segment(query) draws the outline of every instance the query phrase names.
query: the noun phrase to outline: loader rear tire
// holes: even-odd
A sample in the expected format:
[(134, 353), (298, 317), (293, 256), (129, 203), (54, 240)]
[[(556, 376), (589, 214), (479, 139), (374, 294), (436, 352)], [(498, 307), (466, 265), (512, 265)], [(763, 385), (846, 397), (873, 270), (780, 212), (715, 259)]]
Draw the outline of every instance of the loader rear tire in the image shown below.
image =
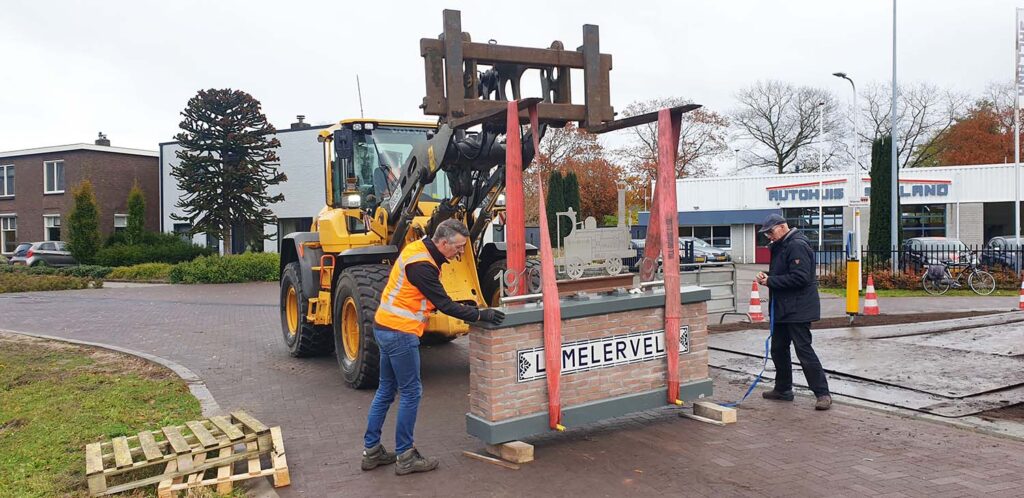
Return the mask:
[(359, 265), (347, 268), (341, 272), (338, 278), (333, 299), (333, 336), (337, 360), (346, 384), (356, 389), (376, 388), (379, 380), (379, 351), (373, 335), (374, 317), (387, 281), (390, 267), (386, 265)]
[(294, 357), (307, 357), (331, 354), (334, 345), (331, 339), (331, 330), (329, 326), (318, 326), (307, 323), (306, 318), (309, 297), (304, 295), (301, 282), (299, 262), (292, 262), (286, 266), (282, 274), (280, 289), (280, 313), (283, 338), (290, 355)]

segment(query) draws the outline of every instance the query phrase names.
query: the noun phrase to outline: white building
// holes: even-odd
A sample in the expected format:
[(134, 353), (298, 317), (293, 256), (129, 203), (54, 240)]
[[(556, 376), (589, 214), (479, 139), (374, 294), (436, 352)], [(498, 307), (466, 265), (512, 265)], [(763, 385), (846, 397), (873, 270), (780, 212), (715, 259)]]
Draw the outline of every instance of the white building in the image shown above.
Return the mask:
[[(870, 212), (870, 178), (866, 175), (859, 177), (849, 172), (737, 177), (696, 178), (676, 180), (680, 236), (697, 236), (718, 247), (729, 249), (737, 262), (768, 262), (767, 240), (755, 232), (769, 213), (777, 213), (785, 217), (791, 226), (802, 229), (815, 246), (819, 238), (823, 247), (844, 247), (848, 232), (853, 231), (855, 207), (861, 211), (861, 243), (866, 245)], [(958, 238), (969, 245), (979, 245), (998, 235), (1013, 235), (1014, 164), (988, 165), (903, 169), (899, 171), (900, 199), (903, 237), (942, 236)], [(650, 214), (641, 212), (640, 225), (646, 225)]]
[[(308, 231), (313, 219), (325, 205), (326, 194), (324, 184), (323, 145), (317, 141), (318, 132), (327, 126), (312, 127), (299, 121), (289, 129), (278, 130), (275, 136), (282, 145), (277, 151), (280, 161), (279, 170), (287, 175), (287, 181), (268, 188), (269, 195), (283, 193), (285, 201), (269, 206), (278, 219), (277, 224), (265, 226), (264, 233), (277, 235), (264, 241), (264, 252), (278, 252), (280, 237), (295, 231)], [(191, 228), (187, 223), (172, 219), (171, 214), (184, 214), (176, 205), (182, 193), (177, 186), (176, 179), (171, 176), (172, 168), (179, 163), (175, 153), (182, 148), (177, 142), (160, 143), (160, 181), (161, 231), (181, 233)], [(222, 242), (205, 234), (197, 234), (193, 239), (195, 243), (219, 248), (223, 252)], [(233, 236), (234, 243), (241, 243), (241, 238)]]

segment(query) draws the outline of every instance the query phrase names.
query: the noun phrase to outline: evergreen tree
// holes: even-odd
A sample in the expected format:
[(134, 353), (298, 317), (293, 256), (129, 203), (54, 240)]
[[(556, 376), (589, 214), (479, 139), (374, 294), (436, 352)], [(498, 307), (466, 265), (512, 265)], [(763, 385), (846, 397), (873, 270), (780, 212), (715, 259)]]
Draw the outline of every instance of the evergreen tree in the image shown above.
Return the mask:
[[(191, 223), (191, 234), (203, 232), (222, 240), (227, 253), (232, 251), (231, 226), (256, 227), (275, 222), (275, 217), (267, 206), (284, 200), (283, 194), (269, 195), (266, 188), (288, 180), (277, 168), (278, 158), (274, 150), (281, 145), (276, 138), (267, 138), (277, 132), (262, 112), (260, 103), (246, 92), (229, 89), (200, 90), (181, 113), (185, 119), (179, 124), (182, 131), (175, 136), (183, 148), (175, 154), (180, 162), (171, 171), (183, 193), (176, 205), (185, 215), (171, 214), (172, 219)], [(247, 244), (275, 236), (254, 229), (242, 231)]]
[(68, 248), (77, 262), (81, 264), (88, 264), (92, 263), (96, 254), (100, 247), (99, 212), (92, 183), (87, 178), (73, 188), (72, 192), (74, 204), (67, 223)]
[[(580, 186), (575, 172), (569, 172), (566, 176), (563, 185), (566, 206), (566, 210), (570, 207), (577, 212), (579, 218), (584, 218), (584, 214), (580, 212), (581, 208)], [(586, 213), (587, 216), (593, 216), (597, 213)]]
[(144, 194), (138, 182), (136, 181), (129, 193), (127, 200), (128, 210), (127, 225), (125, 231), (125, 242), (129, 245), (141, 244), (144, 230), (145, 206), (145, 201)]
[(561, 222), (562, 232), (566, 232), (565, 225), (570, 221), (566, 218), (559, 220), (557, 213), (566, 211), (563, 184), (563, 178), (560, 172), (556, 170), (550, 173), (546, 187), (546, 206), (548, 221), (548, 226), (551, 243), (556, 247), (560, 247), (561, 238), (557, 228)]
[(888, 260), (891, 249), (891, 188), (892, 184), (891, 165), (891, 139), (888, 135), (873, 141), (872, 147), (870, 209), (870, 218), (868, 240), (869, 250), (883, 260)]

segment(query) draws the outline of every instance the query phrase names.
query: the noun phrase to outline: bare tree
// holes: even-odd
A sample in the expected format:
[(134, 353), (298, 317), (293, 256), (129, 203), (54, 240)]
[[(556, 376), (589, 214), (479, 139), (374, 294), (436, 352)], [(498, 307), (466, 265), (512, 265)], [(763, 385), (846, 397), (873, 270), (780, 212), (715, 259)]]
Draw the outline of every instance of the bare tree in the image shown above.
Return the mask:
[(756, 84), (742, 90), (736, 96), (741, 106), (733, 112), (733, 121), (741, 133), (752, 138), (755, 144), (745, 155), (743, 168), (771, 168), (778, 173), (817, 170), (819, 161), (816, 152), (822, 153), (822, 169), (828, 170), (835, 167), (839, 157), (845, 154), (842, 138), (842, 112), (834, 96), (826, 90), (809, 87), (797, 87), (788, 83), (773, 80)]
[[(969, 99), (966, 95), (925, 83), (917, 83), (909, 85), (901, 85), (897, 97), (896, 115), (898, 127), (896, 141), (899, 168), (904, 168), (934, 165), (940, 149), (937, 139), (954, 124), (966, 109)], [(869, 125), (861, 130), (862, 143), (872, 143), (874, 139), (890, 135), (891, 84), (871, 83), (863, 94), (867, 106), (864, 110)]]
[[(713, 111), (702, 108), (681, 115), (679, 146), (675, 168), (677, 179), (689, 176), (710, 176), (715, 172), (710, 161), (728, 150), (725, 138), (728, 125), (727, 118)], [(623, 133), (628, 137), (628, 143), (614, 151), (615, 156), (622, 161), (628, 171), (632, 174), (649, 181), (656, 177), (657, 161), (657, 122), (630, 128)], [(677, 97), (671, 97), (633, 102), (622, 111), (624, 118), (693, 103), (688, 99)]]

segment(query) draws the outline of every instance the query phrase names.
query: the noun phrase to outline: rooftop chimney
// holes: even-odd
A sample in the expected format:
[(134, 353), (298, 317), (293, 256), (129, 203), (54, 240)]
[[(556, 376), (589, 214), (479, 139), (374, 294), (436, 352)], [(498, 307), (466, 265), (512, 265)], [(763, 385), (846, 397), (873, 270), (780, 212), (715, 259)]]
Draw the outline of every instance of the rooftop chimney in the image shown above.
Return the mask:
[(110, 141), (107, 137), (106, 135), (99, 131), (98, 136), (98, 137), (95, 141), (96, 146), (97, 145), (104, 146), (110, 146)]
[(305, 123), (304, 120), (306, 116), (304, 115), (297, 115), (297, 122), (291, 124), (289, 128), (293, 130), (300, 129), (304, 129), (312, 127), (309, 123)]

